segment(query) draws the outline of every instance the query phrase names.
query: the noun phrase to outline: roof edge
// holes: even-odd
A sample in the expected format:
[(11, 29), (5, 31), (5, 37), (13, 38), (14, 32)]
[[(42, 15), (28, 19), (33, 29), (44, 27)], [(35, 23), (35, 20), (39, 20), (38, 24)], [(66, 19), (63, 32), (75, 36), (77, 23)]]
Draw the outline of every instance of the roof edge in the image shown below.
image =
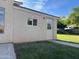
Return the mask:
[(60, 18), (60, 17), (52, 15), (42, 12), (38, 11), (25, 7), (19, 5), (13, 4), (14, 6), (19, 7), (25, 9), (32, 11), (43, 14), (53, 17)]

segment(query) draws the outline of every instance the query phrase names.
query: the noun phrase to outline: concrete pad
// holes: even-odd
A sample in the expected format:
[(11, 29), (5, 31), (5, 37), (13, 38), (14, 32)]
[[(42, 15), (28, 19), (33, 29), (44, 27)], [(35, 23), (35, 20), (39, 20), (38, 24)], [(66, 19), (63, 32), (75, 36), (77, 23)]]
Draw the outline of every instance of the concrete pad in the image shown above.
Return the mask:
[(65, 45), (74, 47), (79, 48), (79, 44), (72, 43), (60, 41), (54, 40), (48, 40), (55, 43), (56, 43)]
[(14, 50), (13, 44), (9, 43), (5, 44), (0, 44), (0, 59), (16, 59), (16, 56)]

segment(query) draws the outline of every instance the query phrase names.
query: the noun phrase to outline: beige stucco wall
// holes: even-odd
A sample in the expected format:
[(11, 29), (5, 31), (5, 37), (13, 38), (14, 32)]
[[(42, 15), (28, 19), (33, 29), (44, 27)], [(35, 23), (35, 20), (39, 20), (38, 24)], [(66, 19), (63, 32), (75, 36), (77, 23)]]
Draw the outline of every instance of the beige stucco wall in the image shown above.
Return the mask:
[(57, 39), (57, 19), (55, 17), (53, 21), (52, 23), (53, 23), (52, 27), (53, 39)]
[[(0, 43), (5, 43), (9, 42), (20, 43), (25, 42), (36, 41), (45, 40), (52, 39), (56, 39), (56, 20), (57, 22), (56, 17), (54, 17), (43, 14), (28, 10), (24, 9), (14, 6), (13, 5), (13, 0), (0, 0), (0, 7), (4, 7), (5, 9), (5, 24), (4, 33), (2, 34), (0, 34)], [(29, 25), (27, 23), (28, 18), (37, 19), (38, 19), (37, 22), (37, 26)], [(48, 20), (52, 20), (52, 30), (47, 30), (47, 22)], [(42, 18), (45, 17), (45, 19)]]
[(12, 27), (13, 15), (12, 14), (13, 8), (12, 10), (13, 6), (13, 3), (12, 5), (13, 0), (0, 0), (0, 7), (4, 7), (5, 9), (5, 20), (4, 24), (5, 22), (4, 26), (5, 24), (4, 33), (0, 33), (0, 43), (3, 43), (12, 42), (12, 30), (13, 32)]
[[(46, 15), (31, 11), (17, 7), (14, 6), (14, 10), (13, 8), (14, 12), (13, 11), (14, 17), (13, 16), (14, 21), (14, 23), (13, 27), (14, 25), (13, 30), (13, 42), (16, 42), (14, 43), (19, 42), (23, 42), (36, 41), (45, 40), (52, 39), (56, 39), (56, 27), (54, 26), (56, 26), (55, 22), (56, 24), (56, 19), (52, 17), (50, 17)], [(38, 19), (37, 22), (37, 26), (29, 25), (27, 24), (28, 18), (37, 19)], [(47, 20), (50, 19), (52, 20), (52, 30), (48, 31), (47, 28)], [(49, 34), (52, 33), (50, 36)], [(45, 19), (42, 18), (45, 17)], [(51, 32), (49, 33), (48, 35), (48, 32)]]
[(57, 37), (57, 18), (53, 18), (55, 17), (51, 18), (53, 19), (47, 18), (47, 24), (50, 20), (51, 21), (50, 25), (51, 23), (51, 30), (47, 30), (47, 37), (48, 41), (50, 39), (56, 39)]

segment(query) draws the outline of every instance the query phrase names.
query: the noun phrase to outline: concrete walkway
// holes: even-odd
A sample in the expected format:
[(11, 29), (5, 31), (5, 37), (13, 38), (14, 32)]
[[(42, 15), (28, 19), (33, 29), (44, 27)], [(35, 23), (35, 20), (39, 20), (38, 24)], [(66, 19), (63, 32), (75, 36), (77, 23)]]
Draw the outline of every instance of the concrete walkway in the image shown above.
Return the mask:
[(65, 45), (74, 47), (79, 48), (79, 44), (72, 43), (59, 41), (55, 40), (49, 40), (52, 42)]
[(16, 59), (16, 56), (15, 56), (13, 44), (9, 43), (7, 44), (0, 44), (0, 59)]

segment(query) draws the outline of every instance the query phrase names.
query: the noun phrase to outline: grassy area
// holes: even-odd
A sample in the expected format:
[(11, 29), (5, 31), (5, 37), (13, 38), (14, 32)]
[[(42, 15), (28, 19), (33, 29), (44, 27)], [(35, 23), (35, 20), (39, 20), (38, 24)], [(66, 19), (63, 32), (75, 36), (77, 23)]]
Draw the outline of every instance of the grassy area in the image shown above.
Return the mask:
[(26, 43), (14, 44), (15, 50), (17, 57), (17, 59), (79, 59), (79, 49), (77, 48), (75, 48), (71, 47), (58, 44), (49, 42), (47, 41), (43, 41), (41, 42), (36, 42)]
[(61, 40), (66, 41), (72, 42), (79, 43), (79, 35), (71, 35), (61, 34), (57, 34), (57, 39)]

